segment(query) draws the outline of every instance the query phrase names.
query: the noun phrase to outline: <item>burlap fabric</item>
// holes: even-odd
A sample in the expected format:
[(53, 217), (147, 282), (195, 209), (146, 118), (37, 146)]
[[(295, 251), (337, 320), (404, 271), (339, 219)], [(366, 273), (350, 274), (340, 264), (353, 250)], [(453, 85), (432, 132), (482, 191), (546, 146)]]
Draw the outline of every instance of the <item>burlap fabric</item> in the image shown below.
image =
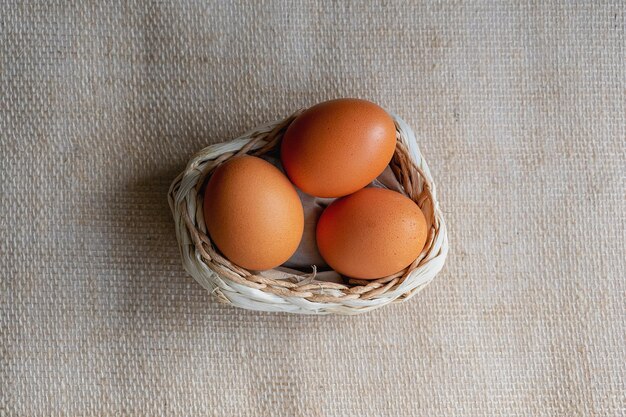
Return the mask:
[[(319, 2), (308, 2), (59, 2), (8, 1), (0, 5), (0, 272), (0, 416), (214, 415), (219, 416), (617, 416), (626, 415), (626, 259), (626, 27), (626, 7), (623, 2)], [(244, 311), (218, 304), (182, 270), (166, 196), (170, 182), (196, 150), (325, 99), (346, 96), (368, 98), (396, 112), (414, 127), (437, 184), (448, 227), (451, 249), (444, 272), (421, 294), (410, 301), (356, 317), (314, 317)]]

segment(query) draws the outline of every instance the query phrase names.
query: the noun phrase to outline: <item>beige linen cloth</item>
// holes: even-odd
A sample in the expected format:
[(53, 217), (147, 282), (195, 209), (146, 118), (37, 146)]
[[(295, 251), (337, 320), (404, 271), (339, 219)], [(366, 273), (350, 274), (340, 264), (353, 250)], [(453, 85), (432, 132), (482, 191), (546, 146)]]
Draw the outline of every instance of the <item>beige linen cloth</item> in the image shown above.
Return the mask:
[[(589, 2), (401, 2), (101, 1), (8, 1), (0, 5), (0, 416), (626, 416), (626, 203), (626, 7), (623, 1)], [(417, 132), (420, 146), (431, 167), (448, 225), (451, 250), (444, 270), (424, 292), (410, 301), (357, 317), (312, 317), (244, 311), (218, 304), (182, 270), (166, 194), (170, 183), (194, 151), (323, 100), (340, 96), (371, 99), (402, 116)]]

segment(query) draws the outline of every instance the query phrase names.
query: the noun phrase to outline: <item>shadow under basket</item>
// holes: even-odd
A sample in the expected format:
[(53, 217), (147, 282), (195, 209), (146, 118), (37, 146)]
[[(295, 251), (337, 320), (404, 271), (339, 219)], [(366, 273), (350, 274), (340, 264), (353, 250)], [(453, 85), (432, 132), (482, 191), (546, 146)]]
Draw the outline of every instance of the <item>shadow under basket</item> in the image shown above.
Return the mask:
[(229, 159), (246, 154), (258, 156), (278, 152), (283, 133), (301, 111), (281, 121), (261, 126), (231, 141), (209, 146), (195, 154), (183, 172), (175, 179), (170, 188), (168, 198), (175, 222), (176, 233), (185, 269), (199, 283), (221, 301), (244, 309), (307, 314), (356, 314), (366, 312), (393, 302), (405, 301), (424, 288), (443, 267), (448, 250), (448, 242), (445, 224), (436, 198), (435, 187), (428, 167), (419, 150), (414, 133), (402, 119), (392, 114), (396, 128), (396, 149), (390, 167), (403, 188), (403, 193), (417, 203), (423, 212), (429, 227), (427, 242), (419, 257), (404, 270), (394, 275), (374, 280), (350, 280), (345, 283), (328, 282), (316, 279), (315, 267), (312, 272), (285, 272), (278, 269), (261, 273), (247, 270), (232, 263), (221, 255), (208, 236), (203, 213), (203, 193), (206, 180), (218, 166)]

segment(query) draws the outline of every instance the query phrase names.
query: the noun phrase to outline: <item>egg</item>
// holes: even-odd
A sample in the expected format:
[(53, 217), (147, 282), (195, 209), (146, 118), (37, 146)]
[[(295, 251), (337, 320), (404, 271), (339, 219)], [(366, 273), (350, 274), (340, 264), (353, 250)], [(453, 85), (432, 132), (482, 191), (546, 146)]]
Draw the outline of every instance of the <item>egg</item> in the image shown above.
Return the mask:
[(296, 250), (302, 237), (304, 225), (303, 208), (295, 189), (286, 176), (274, 166), (259, 158), (251, 156), (235, 157), (224, 163), (215, 170), (207, 184), (204, 196), (204, 217), (209, 235), (214, 243), (226, 258), (239, 266), (253, 270), (271, 269), (285, 262)]
[(427, 237), (428, 229), (424, 215), (415, 202), (398, 192), (380, 188), (365, 188), (353, 194), (336, 200), (324, 210), (317, 224), (316, 237), (318, 248), (325, 261), (336, 271), (348, 277), (367, 279), (376, 279), (397, 273), (411, 264), (419, 255), (424, 247)]
[(394, 154), (396, 142), (396, 131), (394, 121), (386, 111), (377, 105), (366, 100), (354, 99), (337, 99), (318, 104), (306, 110), (291, 123), (284, 135), (281, 146), (281, 161), (286, 172), (291, 181), (304, 192), (319, 197), (338, 197), (347, 195), (364, 187), (377, 177), (389, 163)]

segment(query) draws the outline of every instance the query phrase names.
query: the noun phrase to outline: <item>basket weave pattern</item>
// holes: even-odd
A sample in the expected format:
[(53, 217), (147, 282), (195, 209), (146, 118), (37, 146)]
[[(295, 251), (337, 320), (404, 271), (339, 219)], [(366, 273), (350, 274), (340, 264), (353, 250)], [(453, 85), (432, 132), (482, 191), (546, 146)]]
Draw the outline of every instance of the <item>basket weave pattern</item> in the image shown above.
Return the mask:
[(394, 301), (407, 300), (426, 286), (442, 268), (448, 251), (448, 242), (445, 224), (436, 199), (435, 187), (429, 169), (419, 150), (414, 133), (402, 119), (394, 115), (397, 141), (395, 153), (390, 165), (405, 194), (420, 206), (430, 227), (427, 242), (420, 256), (404, 270), (394, 275), (374, 280), (350, 280), (344, 284), (317, 280), (314, 266), (311, 273), (267, 274), (262, 275), (235, 265), (221, 255), (208, 236), (203, 213), (203, 188), (212, 171), (228, 159), (246, 154), (259, 156), (279, 149), (282, 137), (289, 124), (302, 112), (297, 112), (284, 120), (259, 127), (231, 141), (206, 147), (193, 156), (186, 168), (172, 183), (167, 197), (174, 217), (177, 236), (185, 269), (197, 282), (210, 291), (221, 301), (243, 308), (256, 310), (316, 314), (357, 314), (377, 308)]

